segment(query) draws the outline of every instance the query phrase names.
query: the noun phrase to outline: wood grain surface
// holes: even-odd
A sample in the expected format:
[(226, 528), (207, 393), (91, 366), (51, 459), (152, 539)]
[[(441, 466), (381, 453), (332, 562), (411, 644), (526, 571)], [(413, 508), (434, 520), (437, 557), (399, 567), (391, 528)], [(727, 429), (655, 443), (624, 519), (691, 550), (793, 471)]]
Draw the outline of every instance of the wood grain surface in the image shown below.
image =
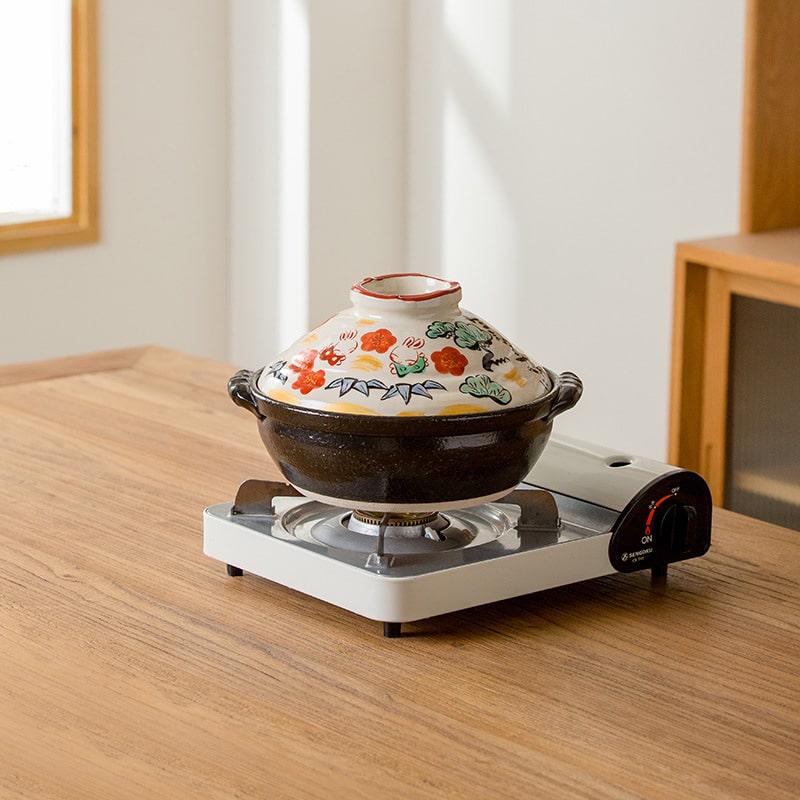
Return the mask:
[(800, 227), (785, 230), (746, 234), (739, 234), (677, 243), (675, 257), (686, 262), (713, 266), (730, 273), (744, 275), (757, 279), (781, 284), (790, 287), (800, 287)]
[(82, 359), (79, 372), (64, 362), (0, 369), (0, 793), (2, 798), (566, 798), (796, 798), (800, 792), (800, 588), (800, 539), (797, 534), (719, 510), (709, 555), (671, 568), (667, 581), (652, 582), (649, 574), (617, 575), (406, 625), (401, 639), (384, 639), (378, 624), (250, 575), (235, 579), (202, 552), (202, 508), (232, 498), (240, 481), (252, 477), (278, 477), (257, 436), (254, 420), (228, 400), (224, 384), (235, 368), (157, 348), (146, 348), (109, 359), (109, 354)]

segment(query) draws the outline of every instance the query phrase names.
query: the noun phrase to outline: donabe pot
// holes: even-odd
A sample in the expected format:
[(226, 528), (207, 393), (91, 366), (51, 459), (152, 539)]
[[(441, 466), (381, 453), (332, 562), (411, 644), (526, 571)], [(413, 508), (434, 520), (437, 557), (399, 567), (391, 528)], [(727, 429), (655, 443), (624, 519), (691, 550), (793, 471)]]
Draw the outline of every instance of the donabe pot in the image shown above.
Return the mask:
[(575, 405), (582, 393), (581, 380), (570, 371), (558, 375), (546, 369), (552, 388), (531, 403), (492, 412), (442, 416), (375, 416), (329, 412), (280, 402), (267, 397), (258, 387), (262, 371), (241, 370), (229, 380), (228, 389), (231, 398), (256, 416), (261, 439), (285, 478), (303, 494), (334, 505), (371, 511), (398, 511), (419, 512), (469, 506), (501, 498), (525, 478), (548, 442), (554, 417)]

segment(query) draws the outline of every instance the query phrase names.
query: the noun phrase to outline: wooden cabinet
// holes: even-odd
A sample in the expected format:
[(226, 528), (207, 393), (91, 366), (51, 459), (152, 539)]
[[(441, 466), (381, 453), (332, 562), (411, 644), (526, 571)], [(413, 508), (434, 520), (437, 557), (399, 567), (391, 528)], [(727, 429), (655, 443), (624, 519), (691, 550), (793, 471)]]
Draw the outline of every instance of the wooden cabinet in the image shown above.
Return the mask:
[(800, 98), (800, 3), (795, 0), (748, 0), (746, 17), (742, 163), (739, 235), (677, 244), (676, 256), (669, 462), (700, 472), (707, 479), (716, 504), (800, 530), (800, 226)]
[(800, 228), (679, 243), (676, 250), (676, 263), (669, 452), (669, 462), (700, 472), (709, 483), (715, 503), (800, 530)]

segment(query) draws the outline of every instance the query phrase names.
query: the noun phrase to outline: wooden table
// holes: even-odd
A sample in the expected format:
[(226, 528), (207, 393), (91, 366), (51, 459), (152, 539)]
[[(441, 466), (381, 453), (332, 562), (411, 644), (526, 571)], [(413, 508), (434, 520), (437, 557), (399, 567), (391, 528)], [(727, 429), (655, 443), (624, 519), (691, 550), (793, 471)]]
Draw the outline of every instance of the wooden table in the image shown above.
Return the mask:
[(652, 583), (649, 574), (617, 575), (406, 625), (401, 639), (383, 639), (380, 625), (253, 576), (234, 578), (202, 552), (202, 509), (232, 498), (240, 481), (250, 477), (278, 477), (258, 439), (254, 419), (229, 401), (224, 386), (234, 368), (154, 347), (0, 369), (0, 798), (379, 798), (406, 797), (502, 798), (796, 798), (800, 793), (800, 536), (720, 510), (715, 517), (712, 549), (707, 556), (673, 567), (666, 583)]

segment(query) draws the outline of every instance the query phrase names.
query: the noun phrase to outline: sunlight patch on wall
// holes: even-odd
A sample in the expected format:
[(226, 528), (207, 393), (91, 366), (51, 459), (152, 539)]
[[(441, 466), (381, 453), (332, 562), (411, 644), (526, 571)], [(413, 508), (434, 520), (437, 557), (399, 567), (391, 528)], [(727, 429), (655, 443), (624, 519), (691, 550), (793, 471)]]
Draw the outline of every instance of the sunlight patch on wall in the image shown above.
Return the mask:
[(510, 108), (511, 96), (509, 55), (511, 51), (510, 23), (511, 19), (511, 0), (494, 0), (490, 3), (483, 0), (446, 0), (444, 8), (444, 25), (449, 45), (456, 49), (469, 66), (474, 79), (491, 104), (496, 106), (498, 113), (507, 114)]
[(510, 117), (512, 100), (509, 83), (509, 3), (451, 2), (445, 4), (444, 102), (442, 128), (442, 224), (441, 239), (442, 265), (447, 278), (460, 280), (471, 311), (492, 320), (504, 319), (504, 329), (514, 328), (512, 316), (515, 305), (508, 300), (517, 279), (518, 237), (516, 214), (505, 172), (506, 150), (513, 145)]
[[(444, 121), (444, 136), (443, 195), (445, 200), (443, 212), (443, 262), (447, 271), (457, 278), (459, 273), (476, 277), (485, 270), (491, 270), (495, 275), (511, 270), (515, 262), (515, 245), (514, 213), (494, 167), (477, 138), (474, 129), (451, 92), (445, 98)], [(464, 231), (472, 231), (472, 235), (465, 236)]]
[(305, 0), (282, 0), (280, 5), (279, 70), (279, 187), (278, 302), (271, 306), (278, 315), (278, 337), (284, 347), (308, 329), (309, 263), (308, 245), (309, 231), (309, 29), (308, 10)]

